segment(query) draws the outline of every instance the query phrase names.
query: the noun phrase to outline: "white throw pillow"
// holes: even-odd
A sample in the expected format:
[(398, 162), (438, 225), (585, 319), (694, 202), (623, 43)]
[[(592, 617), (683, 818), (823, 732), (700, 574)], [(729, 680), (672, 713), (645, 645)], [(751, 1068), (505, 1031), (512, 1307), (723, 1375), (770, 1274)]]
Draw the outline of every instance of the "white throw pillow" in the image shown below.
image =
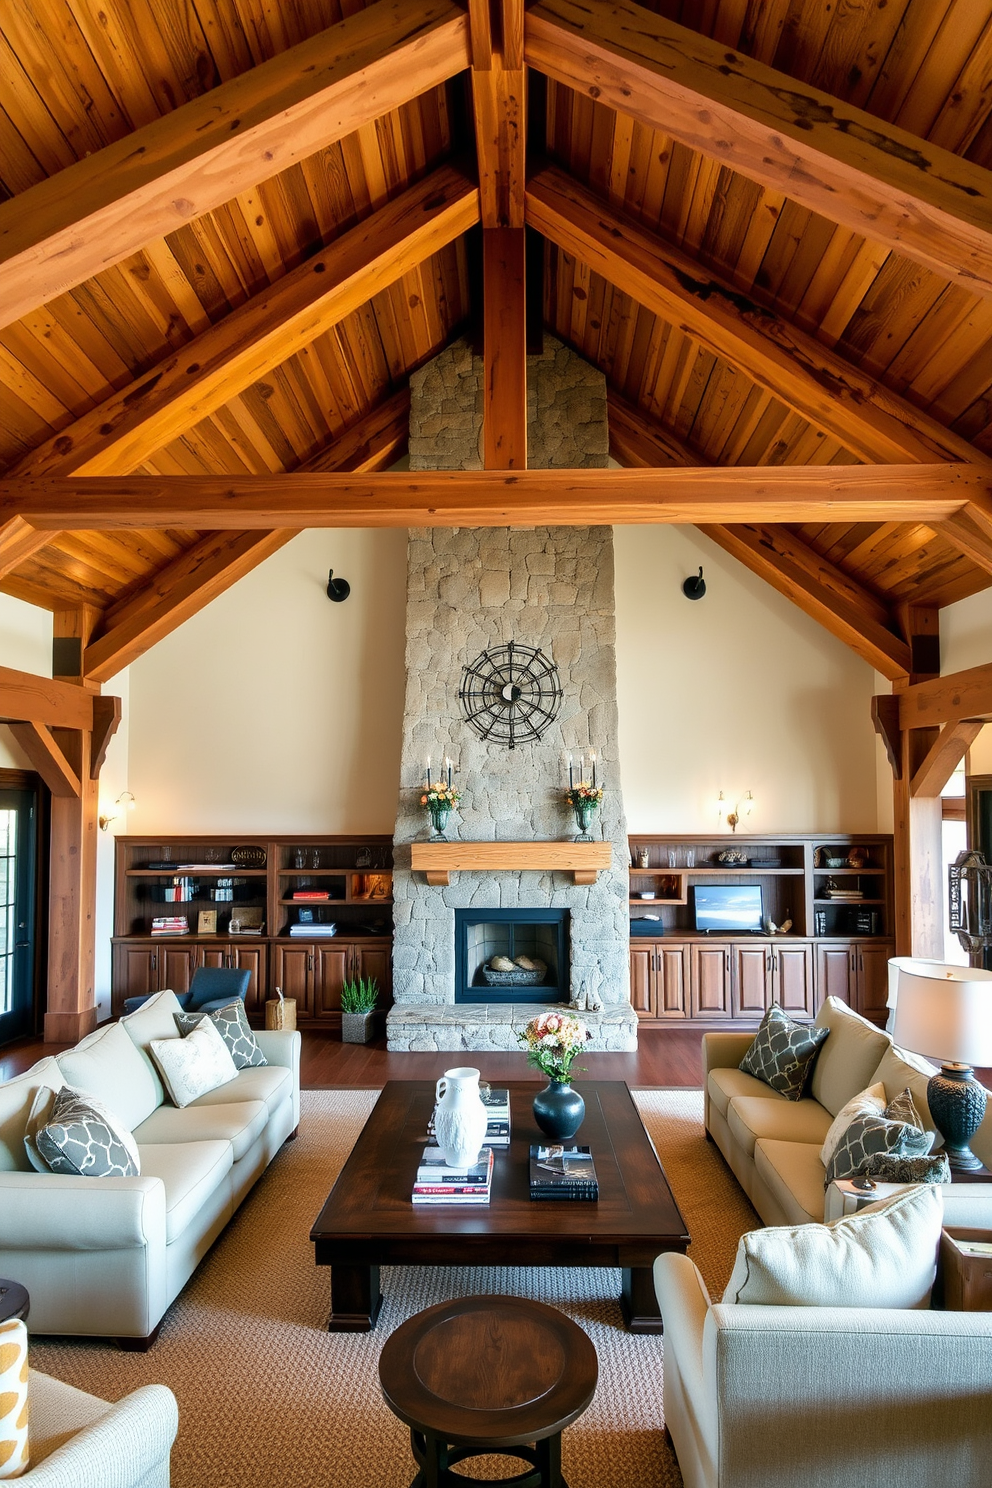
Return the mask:
[(233, 1059), (223, 1039), (210, 1019), (206, 1018), (184, 1038), (152, 1039), (149, 1046), (170, 1097), (177, 1107), (185, 1107), (199, 1097), (233, 1080), (238, 1074)]
[(807, 1306), (910, 1309), (928, 1307), (935, 1274), (943, 1214), (942, 1194), (936, 1184), (910, 1188), (828, 1225), (810, 1223), (792, 1227), (773, 1227), (745, 1234), (740, 1240), (733, 1272), (722, 1300), (726, 1303), (780, 1306)]
[(858, 1117), (866, 1115), (881, 1115), (886, 1106), (886, 1096), (884, 1083), (878, 1082), (853, 1096), (842, 1108), (835, 1117), (824, 1139), (820, 1154), (824, 1169), (828, 1166), (838, 1144), (853, 1121)]

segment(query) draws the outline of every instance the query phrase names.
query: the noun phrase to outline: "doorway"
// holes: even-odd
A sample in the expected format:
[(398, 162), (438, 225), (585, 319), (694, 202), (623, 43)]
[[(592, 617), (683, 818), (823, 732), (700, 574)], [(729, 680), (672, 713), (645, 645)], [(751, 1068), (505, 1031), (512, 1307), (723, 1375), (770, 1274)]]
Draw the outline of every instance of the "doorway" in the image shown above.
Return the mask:
[(0, 777), (0, 1045), (34, 1032), (36, 1021), (36, 993), (37, 949), (39, 941), (37, 879), (38, 859), (39, 791), (28, 784), (9, 786)]

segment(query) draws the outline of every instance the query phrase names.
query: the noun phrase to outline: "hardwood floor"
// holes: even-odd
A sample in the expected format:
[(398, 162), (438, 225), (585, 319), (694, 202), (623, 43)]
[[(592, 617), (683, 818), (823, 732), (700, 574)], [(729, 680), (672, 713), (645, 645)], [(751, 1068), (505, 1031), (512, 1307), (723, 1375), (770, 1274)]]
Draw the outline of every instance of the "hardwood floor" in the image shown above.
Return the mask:
[[(536, 1083), (543, 1078), (536, 1072), (527, 1070), (522, 1053), (389, 1053), (383, 1035), (369, 1046), (342, 1044), (338, 1032), (303, 1031), (301, 1082), (306, 1089), (353, 1088), (378, 1088), (388, 1079), (421, 1079), (437, 1077), (457, 1062), (469, 1062), (481, 1070), (483, 1078), (492, 1081), (533, 1077)], [(640, 1030), (638, 1051), (624, 1054), (592, 1053), (581, 1057), (589, 1078), (623, 1080), (632, 1087), (701, 1086), (700, 1032), (653, 1028)], [(32, 1039), (19, 1041), (0, 1050), (0, 1078), (8, 1078), (24, 1070), (46, 1054), (56, 1054), (67, 1046)]]

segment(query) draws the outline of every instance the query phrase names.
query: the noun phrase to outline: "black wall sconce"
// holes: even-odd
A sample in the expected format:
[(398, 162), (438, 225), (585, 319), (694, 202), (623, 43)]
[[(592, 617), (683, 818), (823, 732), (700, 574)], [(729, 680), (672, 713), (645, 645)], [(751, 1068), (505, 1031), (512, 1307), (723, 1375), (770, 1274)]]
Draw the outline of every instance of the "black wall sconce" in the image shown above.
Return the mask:
[(703, 579), (703, 570), (700, 566), (697, 576), (692, 576), (685, 579), (682, 585), (682, 591), (686, 598), (693, 600), (700, 600), (706, 594), (706, 585)]
[(340, 603), (346, 600), (350, 593), (350, 585), (346, 580), (339, 578), (335, 580), (333, 568), (329, 572), (327, 588), (327, 596), (333, 603)]

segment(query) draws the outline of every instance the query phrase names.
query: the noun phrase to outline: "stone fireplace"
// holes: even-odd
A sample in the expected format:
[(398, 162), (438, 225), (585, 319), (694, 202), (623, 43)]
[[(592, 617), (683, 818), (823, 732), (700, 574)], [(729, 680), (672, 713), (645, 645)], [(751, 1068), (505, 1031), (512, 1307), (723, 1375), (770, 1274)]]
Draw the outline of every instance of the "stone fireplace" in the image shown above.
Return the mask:
[[(455, 1003), (560, 1003), (569, 1001), (569, 910), (521, 907), (516, 909), (458, 909), (454, 911), (455, 933)], [(503, 974), (490, 972), (489, 963), (499, 956), (511, 961), (522, 955), (547, 968), (539, 981), (528, 984), (499, 979)]]

